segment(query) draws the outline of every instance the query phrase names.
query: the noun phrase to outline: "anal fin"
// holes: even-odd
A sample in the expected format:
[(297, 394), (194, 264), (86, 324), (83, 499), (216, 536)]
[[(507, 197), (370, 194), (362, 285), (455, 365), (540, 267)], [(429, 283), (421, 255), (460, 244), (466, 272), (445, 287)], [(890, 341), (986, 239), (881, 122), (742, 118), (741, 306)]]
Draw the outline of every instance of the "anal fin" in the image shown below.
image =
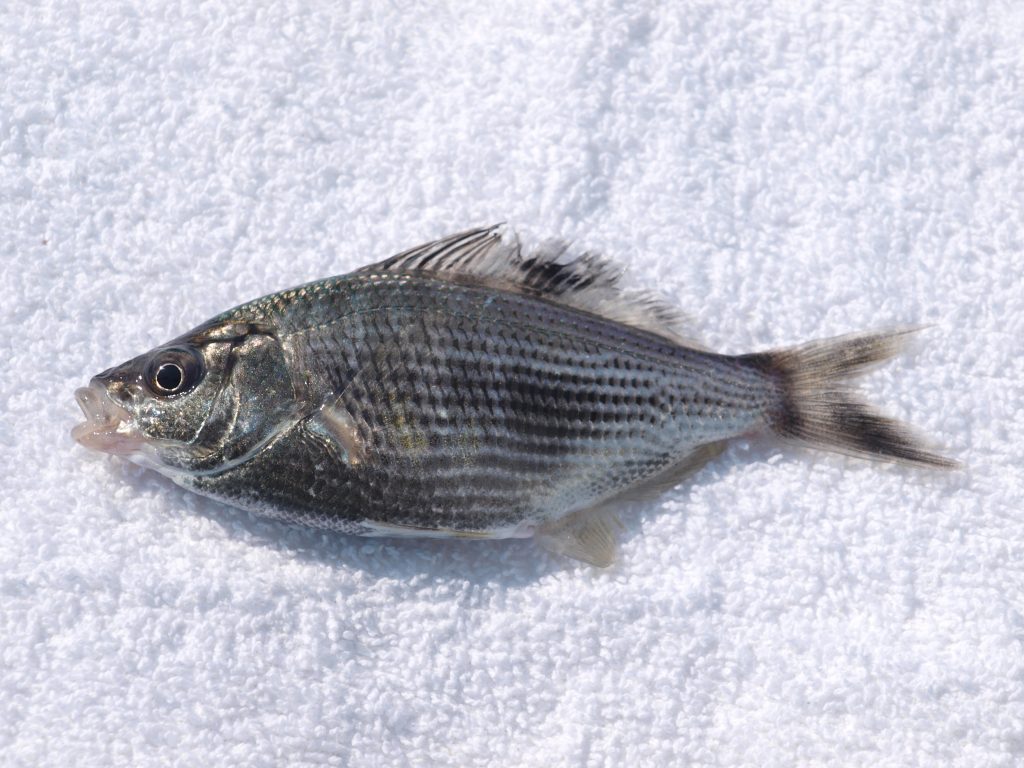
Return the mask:
[(724, 440), (700, 445), (675, 463), (668, 466), (655, 474), (624, 490), (605, 502), (627, 502), (646, 501), (657, 497), (666, 491), (680, 484), (722, 453), (726, 448), (728, 441)]
[(600, 568), (609, 567), (614, 562), (616, 553), (616, 539), (612, 526), (621, 524), (609, 513), (602, 509), (585, 509), (574, 513), (563, 519), (549, 523), (539, 528), (535, 535), (541, 546), (554, 553), (566, 556)]
[(677, 485), (722, 453), (728, 441), (718, 441), (699, 446), (678, 461), (639, 483), (600, 501), (597, 506), (576, 511), (562, 519), (550, 522), (540, 527), (535, 535), (541, 546), (554, 553), (564, 555), (600, 568), (609, 567), (615, 560), (616, 538), (613, 528), (621, 525), (610, 509), (611, 505), (650, 499)]

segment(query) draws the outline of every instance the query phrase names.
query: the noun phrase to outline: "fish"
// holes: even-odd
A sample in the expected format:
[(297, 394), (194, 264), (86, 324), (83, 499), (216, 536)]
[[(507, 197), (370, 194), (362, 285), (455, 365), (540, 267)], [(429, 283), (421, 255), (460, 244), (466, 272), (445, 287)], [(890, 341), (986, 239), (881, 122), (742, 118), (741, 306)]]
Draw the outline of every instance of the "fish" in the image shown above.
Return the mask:
[(351, 272), (264, 296), (224, 312), (160, 346), (95, 376), (74, 394), (86, 419), (71, 432), (80, 445), (154, 469), (185, 488), (262, 516), (352, 535), (482, 539), (534, 537), (547, 550), (602, 568), (615, 562), (619, 510), (629, 502), (655, 497), (685, 480), (719, 455), (733, 438), (765, 432), (783, 439), (854, 456), (934, 469), (954, 469), (959, 463), (931, 450), (904, 425), (881, 414), (858, 395), (850, 380), (900, 352), (915, 327), (901, 327), (816, 341), (792, 347), (735, 355), (715, 353), (694, 339), (682, 312), (651, 291), (626, 288), (614, 262), (592, 252), (574, 253), (560, 240), (526, 249), (508, 228), (498, 225), (462, 231)]

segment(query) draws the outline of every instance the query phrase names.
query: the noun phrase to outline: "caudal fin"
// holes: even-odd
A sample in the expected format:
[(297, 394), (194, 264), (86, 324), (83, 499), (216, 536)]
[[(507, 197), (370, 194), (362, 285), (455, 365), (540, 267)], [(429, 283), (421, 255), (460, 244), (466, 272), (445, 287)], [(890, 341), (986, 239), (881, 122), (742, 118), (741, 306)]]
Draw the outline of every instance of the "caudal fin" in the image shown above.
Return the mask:
[(779, 384), (781, 400), (770, 425), (778, 434), (823, 448), (872, 459), (888, 460), (930, 467), (951, 469), (959, 466), (958, 462), (927, 450), (906, 425), (882, 415), (858, 396), (849, 385), (849, 379), (898, 354), (910, 334), (919, 329), (911, 327), (878, 332), (851, 335), (813, 342), (796, 347), (747, 356), (750, 361), (773, 376)]

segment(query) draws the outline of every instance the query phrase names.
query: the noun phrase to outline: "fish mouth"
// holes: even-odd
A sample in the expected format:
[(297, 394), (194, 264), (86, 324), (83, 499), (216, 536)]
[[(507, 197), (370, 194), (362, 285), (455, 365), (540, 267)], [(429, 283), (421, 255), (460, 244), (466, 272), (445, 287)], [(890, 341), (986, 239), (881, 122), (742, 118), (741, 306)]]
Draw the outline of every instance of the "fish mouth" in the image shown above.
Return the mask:
[(89, 386), (80, 388), (75, 391), (76, 400), (87, 420), (74, 427), (71, 434), (74, 439), (86, 448), (116, 455), (129, 455), (139, 451), (145, 439), (132, 427), (130, 413), (111, 399), (105, 387), (99, 382), (94, 380)]

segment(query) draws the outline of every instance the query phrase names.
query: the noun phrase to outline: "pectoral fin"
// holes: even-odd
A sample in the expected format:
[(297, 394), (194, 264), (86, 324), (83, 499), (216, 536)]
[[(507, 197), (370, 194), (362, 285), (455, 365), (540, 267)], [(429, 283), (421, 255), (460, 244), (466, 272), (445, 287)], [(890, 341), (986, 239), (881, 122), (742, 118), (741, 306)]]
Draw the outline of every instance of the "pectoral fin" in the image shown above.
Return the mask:
[(344, 461), (351, 466), (358, 466), (365, 458), (365, 449), (354, 420), (347, 410), (339, 403), (324, 406), (309, 421), (310, 428), (315, 432), (328, 439), (338, 448)]

